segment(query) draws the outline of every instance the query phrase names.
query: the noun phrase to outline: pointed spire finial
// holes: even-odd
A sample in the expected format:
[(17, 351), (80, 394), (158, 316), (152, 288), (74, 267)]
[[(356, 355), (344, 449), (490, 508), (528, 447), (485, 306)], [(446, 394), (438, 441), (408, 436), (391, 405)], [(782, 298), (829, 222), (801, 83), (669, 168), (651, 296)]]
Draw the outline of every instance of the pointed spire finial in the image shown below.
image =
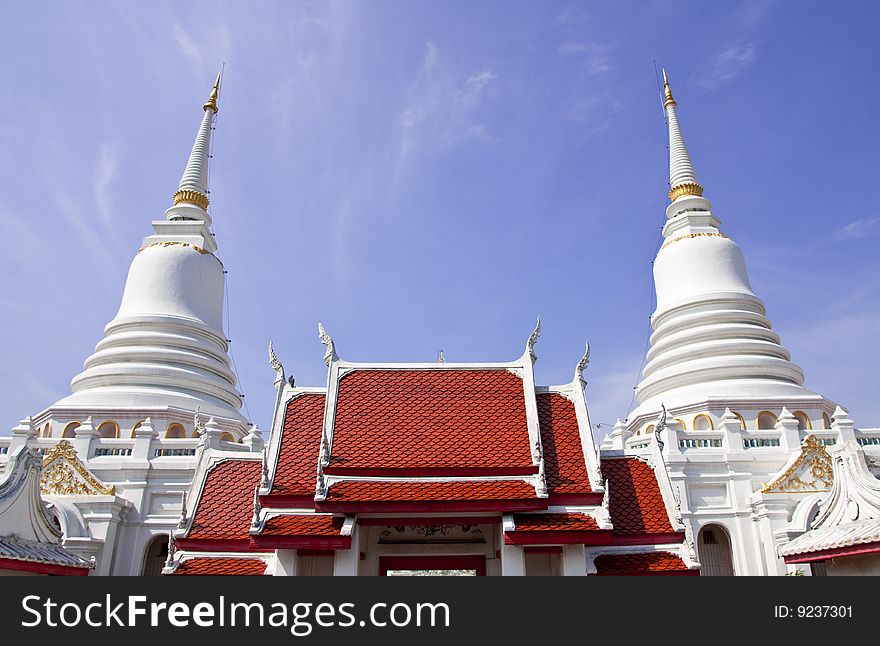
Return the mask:
[(673, 201), (684, 196), (703, 196), (703, 187), (699, 183), (678, 122), (676, 110), (677, 103), (672, 95), (665, 69), (663, 70), (665, 99), (663, 105), (666, 112), (669, 132), (670, 178), (670, 190), (668, 194), (669, 199)]
[[(217, 102), (222, 75), (218, 74), (209, 99), (204, 105), (205, 112), (177, 191), (173, 195), (174, 206), (165, 215), (170, 219), (207, 219), (210, 224), (206, 211), (209, 204), (208, 173), (211, 145), (213, 118), (218, 111)], [(181, 204), (199, 207), (196, 209), (174, 209)]]
[(673, 97), (665, 68), (663, 70), (664, 89), (665, 97), (664, 105), (664, 109), (669, 105), (677, 106), (677, 103)]
[(217, 101), (219, 94), (222, 72), (217, 75), (216, 80), (209, 97), (208, 101), (203, 105), (203, 109), (207, 111), (210, 109), (215, 113), (219, 112)]
[(447, 363), (446, 362), (444, 352), (442, 348), (440, 348), (438, 354), (438, 363), (443, 364)]

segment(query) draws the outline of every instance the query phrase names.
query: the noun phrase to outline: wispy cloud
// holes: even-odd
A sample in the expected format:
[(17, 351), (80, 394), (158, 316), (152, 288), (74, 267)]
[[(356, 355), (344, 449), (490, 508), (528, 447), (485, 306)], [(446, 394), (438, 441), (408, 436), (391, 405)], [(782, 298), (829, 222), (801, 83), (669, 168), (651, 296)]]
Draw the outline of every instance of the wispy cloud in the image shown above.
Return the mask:
[(558, 46), (557, 50), (560, 55), (577, 57), (584, 66), (587, 72), (594, 74), (608, 73), (611, 69), (610, 49), (608, 46), (592, 42), (587, 42), (565, 41)]
[(427, 42), (423, 60), (416, 77), (408, 89), (404, 106), (399, 115), (399, 137), (394, 174), (394, 184), (398, 181), (412, 161), (418, 156), (444, 149), (448, 149), (469, 141), (486, 141), (491, 140), (486, 127), (477, 113), (498, 76), (488, 68), (465, 75), (456, 73), (442, 64), (437, 47), (431, 42)]
[(202, 55), (198, 47), (193, 39), (178, 23), (172, 24), (172, 31), (173, 37), (184, 56), (189, 59), (192, 64), (197, 68), (201, 67), (202, 61)]
[(113, 145), (103, 144), (100, 148), (99, 158), (94, 179), (94, 195), (99, 214), (106, 228), (111, 231), (115, 230), (115, 222), (113, 218), (113, 210), (115, 195), (113, 188), (113, 182), (118, 173), (119, 167), (117, 148)]
[(835, 238), (841, 241), (868, 238), (880, 232), (880, 216), (873, 216), (860, 219), (852, 222), (843, 227), (835, 233)]
[(712, 90), (731, 82), (742, 74), (758, 60), (758, 48), (752, 43), (743, 43), (728, 47), (713, 59), (704, 73), (695, 80), (705, 90)]

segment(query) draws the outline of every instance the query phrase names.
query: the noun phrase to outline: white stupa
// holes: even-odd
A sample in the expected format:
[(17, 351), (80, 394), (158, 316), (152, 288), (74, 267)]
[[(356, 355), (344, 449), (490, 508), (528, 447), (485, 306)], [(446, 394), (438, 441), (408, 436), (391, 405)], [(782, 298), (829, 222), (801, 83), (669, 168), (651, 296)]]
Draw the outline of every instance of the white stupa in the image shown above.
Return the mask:
[(178, 189), (163, 220), (152, 222), (154, 233), (145, 238), (131, 265), (121, 303), (115, 318), (108, 323), (94, 353), (85, 360), (84, 370), (71, 381), (72, 394), (53, 405), (63, 419), (53, 420), (54, 435), (60, 434), (59, 424), (66, 427), (68, 419), (80, 421), (87, 414), (98, 420), (112, 419), (125, 438), (125, 424), (119, 417), (129, 418), (131, 428), (148, 415), (156, 425), (164, 419), (163, 412), (181, 413), (186, 435), (191, 435), (193, 414), (197, 410), (214, 420), (237, 440), (245, 434), (248, 423), (239, 411), (242, 401), (228, 354), (228, 343), (223, 327), (225, 278), (223, 265), (218, 257), (208, 207), (208, 167), (220, 82), (219, 75), (208, 100), (204, 105), (204, 115)]
[(678, 407), (709, 404), (714, 399), (724, 401), (717, 413), (726, 408), (768, 408), (761, 404), (774, 401), (773, 410), (785, 405), (794, 410), (814, 408), (805, 415), (822, 418), (822, 412), (830, 413), (835, 406), (803, 387), (804, 375), (783, 346), (765, 314), (764, 304), (752, 291), (742, 251), (737, 244), (719, 229), (720, 223), (700, 185), (681, 132), (674, 99), (664, 71), (665, 109), (668, 121), (670, 153), (670, 190), (662, 243), (653, 267), (657, 301), (647, 362), (636, 391), (638, 406), (629, 416), (628, 421), (642, 423), (649, 418), (656, 418), (663, 403), (672, 413)]

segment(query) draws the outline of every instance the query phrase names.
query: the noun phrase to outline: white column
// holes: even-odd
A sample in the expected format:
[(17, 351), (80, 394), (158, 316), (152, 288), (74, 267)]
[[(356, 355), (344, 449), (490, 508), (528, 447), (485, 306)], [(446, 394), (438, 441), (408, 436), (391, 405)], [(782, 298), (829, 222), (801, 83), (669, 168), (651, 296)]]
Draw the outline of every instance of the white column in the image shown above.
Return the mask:
[(100, 437), (93, 424), (91, 415), (80, 425), (76, 428), (73, 445), (81, 461), (87, 462), (91, 456), (91, 446), (94, 439)]
[(524, 552), (521, 546), (513, 545), (502, 545), (502, 556), (501, 560), (502, 576), (525, 576), (525, 567)]
[(297, 554), (295, 549), (277, 549), (275, 552), (275, 562), (273, 576), (297, 576)]
[(152, 457), (151, 452), (151, 445), (153, 440), (159, 436), (158, 430), (156, 431), (150, 418), (148, 416), (134, 432), (134, 436), (135, 440), (132, 452), (132, 459), (148, 461)]
[(562, 576), (586, 576), (586, 563), (585, 550), (583, 545), (563, 545), (562, 564)]
[(27, 417), (12, 429), (12, 438), (9, 447), (8, 452), (11, 457), (21, 446), (26, 446), (30, 439), (38, 436), (31, 417)]
[(358, 576), (360, 552), (359, 543), (360, 528), (356, 524), (352, 527), (351, 538), (351, 548), (347, 550), (337, 550), (334, 561), (333, 576)]

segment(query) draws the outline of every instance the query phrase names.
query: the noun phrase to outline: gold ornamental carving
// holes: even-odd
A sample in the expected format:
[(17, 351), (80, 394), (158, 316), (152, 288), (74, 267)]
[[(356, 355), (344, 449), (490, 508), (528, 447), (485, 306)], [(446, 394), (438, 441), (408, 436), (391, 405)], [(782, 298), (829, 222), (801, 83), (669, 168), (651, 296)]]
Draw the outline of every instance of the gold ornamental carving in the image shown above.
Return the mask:
[(41, 494), (48, 495), (115, 495), (115, 485), (106, 486), (91, 474), (79, 459), (73, 446), (66, 440), (62, 440), (45, 454), (43, 464), (43, 471), (40, 483)]
[(703, 192), (703, 187), (699, 183), (693, 182), (686, 182), (673, 187), (668, 194), (670, 200), (674, 201), (680, 197), (687, 195), (702, 196)]
[(204, 209), (207, 209), (209, 202), (208, 197), (197, 191), (189, 189), (181, 189), (173, 194), (174, 205), (176, 205), (181, 202), (191, 203)]
[(177, 241), (163, 241), (149, 244), (142, 247), (138, 250), (138, 254), (145, 249), (156, 246), (180, 246), (189, 247), (201, 254), (208, 255), (214, 255), (206, 249), (188, 243)]
[(661, 251), (671, 244), (682, 240), (700, 237), (714, 237), (727, 238), (727, 236), (721, 233), (703, 232), (701, 233), (695, 233), (687, 234), (671, 239), (667, 241), (661, 246), (660, 251)]
[(775, 479), (769, 484), (764, 484), (761, 489), (761, 493), (809, 493), (826, 492), (832, 487), (833, 481), (832, 461), (825, 447), (815, 435), (808, 435), (804, 440), (799, 457), (783, 474)]

